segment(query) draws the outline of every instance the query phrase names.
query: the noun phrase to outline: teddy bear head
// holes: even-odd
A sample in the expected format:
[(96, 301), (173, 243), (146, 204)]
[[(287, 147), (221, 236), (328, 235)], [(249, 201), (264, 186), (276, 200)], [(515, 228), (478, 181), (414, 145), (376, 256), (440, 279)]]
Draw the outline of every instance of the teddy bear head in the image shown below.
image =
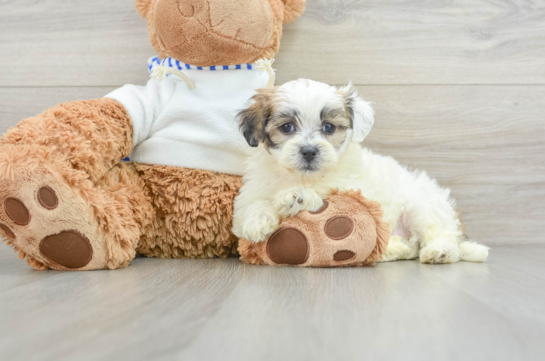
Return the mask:
[(151, 43), (161, 57), (170, 57), (189, 64), (206, 67), (216, 65), (230, 65), (250, 63), (262, 58), (273, 58), (279, 48), (283, 24), (294, 20), (304, 12), (305, 0), (135, 0), (137, 9), (140, 15), (147, 19)]

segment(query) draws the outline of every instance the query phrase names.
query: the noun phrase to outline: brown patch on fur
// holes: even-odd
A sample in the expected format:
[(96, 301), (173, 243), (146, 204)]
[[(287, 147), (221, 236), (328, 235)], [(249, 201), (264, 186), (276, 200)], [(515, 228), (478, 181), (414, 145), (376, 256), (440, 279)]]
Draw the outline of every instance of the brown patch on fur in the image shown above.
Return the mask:
[(51, 108), (40, 115), (22, 120), (16, 127), (10, 129), (0, 140), (0, 145), (24, 145), (40, 147), (45, 147), (57, 158), (69, 163), (73, 169), (85, 171), (93, 181), (100, 179), (108, 170), (129, 154), (132, 148), (132, 125), (130, 117), (124, 107), (116, 101), (106, 98), (94, 100), (69, 102)]
[(351, 84), (345, 88), (338, 89), (336, 93), (341, 95), (344, 99), (344, 117), (349, 120), (350, 123), (349, 128), (352, 129), (354, 128), (354, 114), (353, 103), (356, 96), (355, 94), (357, 90)]
[(256, 147), (261, 143), (266, 143), (270, 146), (272, 141), (267, 137), (266, 130), (267, 125), (275, 109), (275, 102), (276, 98), (275, 93), (279, 86), (271, 88), (263, 88), (258, 90), (256, 95), (253, 96), (251, 100), (251, 104), (237, 115), (240, 130), (243, 135), (250, 146)]
[(298, 126), (297, 121), (295, 113), (284, 113), (276, 114), (273, 109), (269, 117), (269, 120), (266, 125), (264, 131), (266, 139), (265, 140), (264, 145), (266, 149), (282, 147), (295, 133), (287, 134), (283, 133), (280, 129), (281, 126), (287, 123), (291, 123), (294, 127), (296, 132)]
[(237, 239), (231, 232), (232, 222), (233, 203), (241, 184), (241, 177), (198, 170), (153, 165), (133, 164), (140, 178), (144, 180), (146, 192), (150, 198), (156, 213), (151, 224), (138, 243), (137, 253), (150, 257), (169, 258), (199, 258), (228, 257), (236, 255)]
[(329, 142), (337, 149), (342, 147), (346, 140), (346, 133), (347, 129), (352, 128), (352, 121), (348, 112), (346, 108), (341, 109), (331, 108), (326, 107), (322, 110), (321, 114), (322, 126), (327, 123), (331, 123), (336, 127), (336, 131), (332, 134), (327, 134), (323, 133), (325, 138)]

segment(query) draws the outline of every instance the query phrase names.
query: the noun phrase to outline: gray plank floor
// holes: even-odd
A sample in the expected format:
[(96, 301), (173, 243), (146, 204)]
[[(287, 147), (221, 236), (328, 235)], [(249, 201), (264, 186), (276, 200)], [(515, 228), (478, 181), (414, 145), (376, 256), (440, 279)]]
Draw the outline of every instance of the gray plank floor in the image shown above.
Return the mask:
[(248, 266), (235, 259), (221, 260), (178, 260), (136, 259), (128, 269), (74, 273), (32, 271), (5, 246), (0, 247), (0, 360), (165, 360), (169, 359), (190, 360), (394, 360), (538, 360), (545, 350), (545, 245), (495, 246), (487, 264), (462, 263), (442, 266), (422, 265), (414, 261), (380, 264), (373, 268), (355, 269), (303, 269)]

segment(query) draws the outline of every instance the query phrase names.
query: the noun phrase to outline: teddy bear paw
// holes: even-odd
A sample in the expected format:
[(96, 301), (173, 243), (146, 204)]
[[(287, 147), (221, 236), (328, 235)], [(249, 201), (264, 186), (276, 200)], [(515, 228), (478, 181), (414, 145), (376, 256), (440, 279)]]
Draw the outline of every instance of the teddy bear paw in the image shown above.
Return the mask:
[(361, 204), (367, 200), (340, 195), (333, 195), (323, 202), (322, 207), (314, 212), (304, 211), (293, 217), (286, 218), (280, 223), (280, 228), (269, 237), (266, 242), (254, 243), (242, 239), (239, 244), (239, 250), (242, 260), (252, 264), (288, 265), (306, 267), (328, 267), (372, 265), (382, 254), (385, 250), (389, 234), (388, 226), (377, 215), (376, 210), (368, 207), (381, 207), (373, 202)]
[(4, 177), (0, 179), (0, 234), (7, 238), (7, 243), (19, 252), (19, 258), (26, 258), (29, 265), (40, 270), (49, 268), (61, 270), (76, 270), (102, 268), (99, 260), (93, 257), (98, 253), (105, 253), (100, 247), (98, 240), (98, 226), (94, 221), (90, 206), (59, 176), (49, 171), (44, 166), (35, 165), (31, 167), (20, 167), (14, 168), (10, 177)]

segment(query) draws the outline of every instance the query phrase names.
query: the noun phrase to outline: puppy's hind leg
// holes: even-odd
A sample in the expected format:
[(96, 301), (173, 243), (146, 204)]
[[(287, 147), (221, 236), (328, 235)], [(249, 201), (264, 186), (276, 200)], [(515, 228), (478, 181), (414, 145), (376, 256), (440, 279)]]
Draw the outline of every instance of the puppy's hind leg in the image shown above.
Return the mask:
[(450, 199), (450, 190), (439, 186), (436, 181), (428, 177), (425, 172), (414, 173), (415, 178), (412, 187), (413, 192), (406, 194), (408, 200), (407, 204), (406, 223), (410, 233), (418, 237), (420, 248), (419, 259), (421, 263), (438, 264), (454, 263), (460, 261), (460, 252), (459, 245), (464, 239), (461, 223), (457, 216), (454, 205), (454, 201)]
[(485, 245), (478, 244), (470, 240), (466, 240), (459, 244), (460, 252), (460, 257), (462, 261), (477, 262), (485, 262), (488, 256), (489, 251), (489, 247), (483, 246)]
[(430, 223), (418, 232), (420, 240), (420, 251), (419, 258), (421, 263), (438, 264), (444, 264), (453, 263), (461, 261), (484, 262), (488, 255), (488, 247), (469, 241), (462, 230), (463, 227), (453, 208), (452, 211), (446, 207), (433, 211), (429, 214)]

